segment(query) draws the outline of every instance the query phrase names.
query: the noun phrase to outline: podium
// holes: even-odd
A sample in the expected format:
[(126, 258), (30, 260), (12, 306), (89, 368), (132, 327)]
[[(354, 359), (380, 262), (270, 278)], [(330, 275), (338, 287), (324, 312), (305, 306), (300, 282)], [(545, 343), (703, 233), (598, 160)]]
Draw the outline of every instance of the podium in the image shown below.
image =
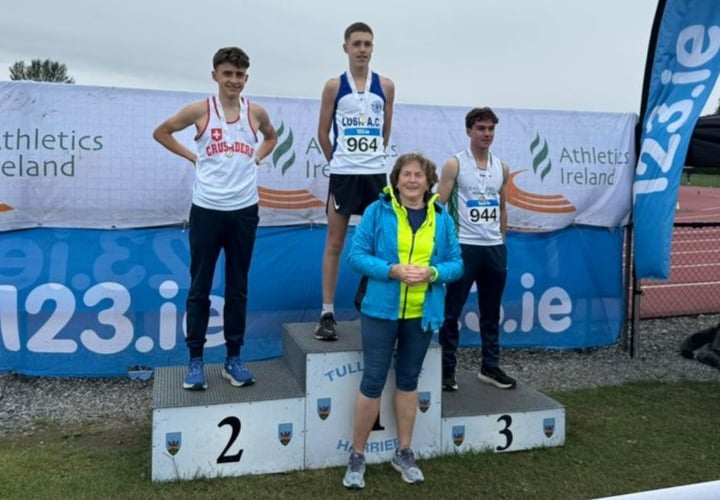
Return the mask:
[[(338, 341), (325, 343), (314, 338), (314, 323), (287, 323), (283, 336), (283, 356), (279, 359), (247, 363), (256, 378), (256, 385), (236, 388), (221, 378), (221, 364), (205, 365), (208, 387), (207, 391), (186, 391), (182, 387), (186, 366), (161, 367), (156, 370), (153, 388), (152, 443), (152, 481), (161, 481), (271, 473), (346, 465), (352, 444), (352, 417), (363, 368), (359, 321), (338, 323)], [(432, 342), (424, 361), (418, 384), (418, 409), (413, 438), (413, 449), (419, 459), (471, 451), (515, 451), (546, 446), (563, 446), (565, 439), (565, 409), (561, 404), (520, 382), (514, 390), (502, 390), (483, 383), (470, 373), (458, 373), (459, 392), (441, 392), (441, 349)], [(397, 447), (393, 402), (395, 375), (393, 362), (381, 398), (380, 413), (370, 434), (365, 451), (367, 463), (388, 462)]]

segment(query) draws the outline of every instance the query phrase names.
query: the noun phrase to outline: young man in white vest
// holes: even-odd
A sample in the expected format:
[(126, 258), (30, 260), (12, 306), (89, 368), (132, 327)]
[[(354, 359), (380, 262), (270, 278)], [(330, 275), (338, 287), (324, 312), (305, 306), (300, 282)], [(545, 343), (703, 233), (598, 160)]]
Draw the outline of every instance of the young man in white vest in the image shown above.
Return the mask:
[(454, 391), (458, 389), (455, 373), (457, 363), (456, 354), (459, 339), (458, 320), (473, 284), (476, 284), (480, 321), (480, 332), (482, 344), (482, 366), (477, 378), (504, 390), (516, 387), (516, 381), (500, 368), (499, 323), (501, 302), (507, 275), (507, 254), (505, 242), (507, 222), (505, 191), (509, 170), (508, 166), (490, 151), (499, 117), (489, 108), (473, 108), (466, 116), (466, 132), (469, 138), (469, 147), (448, 160), (443, 167), (438, 189), (440, 202), (447, 204), (448, 209), (455, 219), (464, 265), (464, 272), (460, 280), (447, 284), (445, 304), (445, 320), (438, 335), (442, 349), (442, 362), (443, 390)]
[[(236, 47), (225, 47), (214, 54), (212, 77), (217, 84), (217, 94), (190, 104), (155, 128), (153, 137), (167, 149), (191, 162), (196, 167), (189, 222), (190, 266), (191, 281), (186, 304), (186, 344), (189, 350), (190, 360), (183, 387), (189, 390), (207, 389), (203, 363), (203, 353), (210, 313), (210, 295), (215, 268), (221, 249), (225, 254), (224, 333), (227, 356), (221, 374), (234, 386), (250, 385), (255, 382), (254, 376), (241, 361), (240, 351), (244, 341), (246, 322), (248, 275), (259, 218), (258, 212), (257, 167), (262, 159), (271, 153), (277, 142), (277, 136), (265, 109), (241, 96), (248, 79), (249, 58), (244, 51)], [(174, 138), (173, 133), (195, 126), (197, 152), (190, 150)]]
[[(322, 92), (318, 131), (319, 144), (329, 164), (330, 179), (326, 209), (328, 224), (326, 241), (322, 263), (322, 302), (321, 318), (315, 330), (315, 337), (320, 340), (336, 340), (334, 302), (339, 270), (339, 260), (342, 252), (351, 215), (361, 215), (367, 206), (378, 199), (379, 194), (387, 184), (386, 156), (385, 151), (389, 141), (395, 91), (394, 84), (391, 80), (371, 71), (369, 65), (373, 50), (373, 32), (367, 24), (358, 21), (345, 30), (343, 49), (348, 57), (349, 68), (346, 72), (327, 81)], [(332, 142), (330, 136), (331, 128), (333, 132)]]

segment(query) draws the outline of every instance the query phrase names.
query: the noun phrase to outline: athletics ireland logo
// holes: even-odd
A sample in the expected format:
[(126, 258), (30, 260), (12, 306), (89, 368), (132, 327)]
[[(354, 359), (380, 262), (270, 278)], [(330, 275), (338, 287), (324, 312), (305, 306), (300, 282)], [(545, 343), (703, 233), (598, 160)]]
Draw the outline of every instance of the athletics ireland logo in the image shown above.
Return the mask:
[(539, 176), (542, 181), (545, 177), (551, 171), (552, 165), (549, 155), (549, 150), (547, 142), (545, 139), (536, 134), (536, 138), (532, 142), (530, 146), (530, 151), (533, 157), (533, 171)]
[[(326, 207), (325, 203), (306, 189), (284, 190), (268, 188), (258, 185), (259, 205), (264, 208), (290, 210), (300, 210)], [(274, 171), (279, 171), (283, 178), (296, 161), (296, 155), (294, 149), (294, 136), (292, 128), (281, 122), (280, 126), (276, 131), (278, 138), (278, 144), (271, 155), (272, 167)]]
[(291, 128), (285, 126), (284, 122), (281, 122), (280, 126), (276, 131), (278, 138), (278, 143), (272, 154), (272, 160), (274, 168), (279, 168), (282, 174), (283, 175), (294, 164), (296, 157), (293, 147), (293, 133)]
[[(516, 183), (516, 178), (528, 170), (520, 170), (510, 174), (507, 183), (506, 191), (507, 203), (521, 209), (546, 214), (565, 214), (575, 212), (576, 208), (563, 194), (541, 194), (524, 190)], [(532, 169), (535, 176), (542, 183), (546, 177), (552, 170), (548, 142), (537, 133), (535, 138), (530, 145), (530, 152), (532, 156)]]

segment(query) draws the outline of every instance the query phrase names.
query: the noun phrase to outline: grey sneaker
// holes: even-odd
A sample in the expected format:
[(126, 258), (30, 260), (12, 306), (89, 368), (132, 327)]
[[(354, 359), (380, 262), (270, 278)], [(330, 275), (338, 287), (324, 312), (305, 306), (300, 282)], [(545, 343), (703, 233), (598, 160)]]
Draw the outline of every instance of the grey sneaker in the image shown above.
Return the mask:
[(416, 484), (424, 482), (424, 476), (422, 472), (418, 467), (415, 461), (413, 451), (409, 448), (404, 448), (406, 449), (396, 451), (391, 460), (391, 464), (396, 471), (400, 472), (404, 481), (410, 484)]
[(490, 368), (486, 368), (483, 366), (478, 374), (478, 379), (483, 382), (493, 385), (501, 389), (513, 389), (516, 385), (516, 380), (506, 374), (503, 370), (498, 367)]
[(350, 455), (349, 462), (343, 480), (343, 485), (349, 489), (362, 489), (365, 485), (364, 479), (365, 467), (365, 459), (364, 455), (353, 452)]
[(337, 335), (335, 329), (336, 322), (332, 313), (326, 313), (322, 315), (322, 316), (317, 326), (316, 327), (314, 335), (316, 339), (326, 341), (332, 341), (337, 340)]

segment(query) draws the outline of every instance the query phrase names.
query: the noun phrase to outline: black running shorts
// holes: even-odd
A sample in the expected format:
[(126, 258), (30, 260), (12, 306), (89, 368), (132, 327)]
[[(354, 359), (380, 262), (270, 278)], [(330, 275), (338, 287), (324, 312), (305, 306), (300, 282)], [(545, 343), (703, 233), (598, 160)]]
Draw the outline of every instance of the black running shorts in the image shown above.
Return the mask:
[[(346, 215), (362, 215), (367, 206), (378, 199), (380, 194), (388, 182), (386, 174), (354, 175), (331, 174), (329, 181), (328, 199), (327, 204), (332, 203), (336, 212)], [(327, 210), (328, 205), (326, 205), (326, 214)]]

